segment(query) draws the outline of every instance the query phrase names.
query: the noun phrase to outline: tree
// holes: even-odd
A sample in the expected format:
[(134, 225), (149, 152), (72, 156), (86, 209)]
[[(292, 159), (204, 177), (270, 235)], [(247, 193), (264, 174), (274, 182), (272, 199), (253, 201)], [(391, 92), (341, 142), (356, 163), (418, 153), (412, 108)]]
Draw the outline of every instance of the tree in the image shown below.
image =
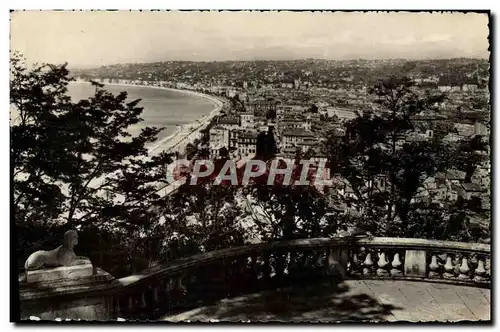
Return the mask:
[(186, 157), (189, 161), (190, 160), (198, 153), (198, 144), (190, 143), (188, 143), (185, 148), (185, 151)]
[(276, 120), (276, 115), (277, 117), (276, 110), (274, 107), (269, 109), (266, 112), (266, 119), (268, 120), (272, 120), (272, 121)]
[(229, 159), (229, 151), (224, 145), (223, 147), (219, 149), (219, 155), (220, 159), (224, 159), (225, 160)]
[(315, 188), (311, 186), (254, 186), (251, 193), (253, 210), (252, 217), (261, 240), (266, 241), (286, 240), (302, 238), (328, 237), (335, 235), (338, 230), (343, 227), (334, 214), (330, 214), (330, 209), (326, 197)]
[(232, 109), (234, 109), (238, 111), (244, 111), (244, 105), (240, 98), (238, 94), (236, 94), (233, 96), (228, 98), (230, 101)]
[(432, 239), (468, 242), (477, 242), (486, 239), (490, 231), (489, 227), (484, 227), (484, 223), (478, 222), (478, 218), (483, 212), (481, 208), (481, 203), (477, 202), (477, 198), (473, 198), (469, 200), (460, 198), (454, 202), (448, 202), (449, 206), (445, 208), (436, 203), (429, 203), (421, 202), (414, 204), (419, 207), (410, 211), (412, 222), (409, 226), (408, 233), (416, 237)]
[(158, 203), (157, 187), (166, 181), (165, 165), (171, 162), (171, 155), (164, 153), (154, 156), (148, 155), (147, 144), (154, 142), (160, 129), (146, 127), (136, 136), (132, 136), (127, 129), (141, 121), (142, 108), (138, 106), (140, 100), (128, 101), (126, 92), (115, 95), (106, 92), (101, 84), (94, 82), (95, 94), (89, 99), (73, 102), (67, 94), (67, 87), (71, 80), (66, 65), (59, 66), (46, 64), (36, 66), (32, 69), (26, 68), (20, 55), (14, 54), (11, 60), (10, 96), (11, 112), (13, 119), (11, 126), (11, 164), (13, 184), (12, 208), (15, 221), (21, 236), (28, 236), (35, 228), (47, 230), (51, 227), (58, 232), (68, 228), (97, 229), (103, 232), (119, 232), (133, 236), (145, 230), (156, 218), (153, 207)]
[(169, 255), (170, 259), (182, 257), (202, 252), (206, 252), (245, 244), (245, 233), (237, 218), (243, 213), (236, 199), (236, 187), (220, 185), (215, 185), (211, 181), (203, 181), (195, 185), (190, 185), (188, 180), (187, 184), (181, 187), (175, 194), (168, 198), (168, 203), (162, 211), (165, 217), (165, 246), (170, 251)]
[(450, 156), (451, 160), (458, 170), (466, 172), (465, 182), (470, 183), (473, 174), (477, 168), (480, 164), (488, 159), (488, 147), (487, 142), (483, 140), (481, 136), (477, 135), (470, 138), (470, 139), (462, 141), (458, 143), (454, 150), (456, 152)]
[[(293, 162), (293, 166), (289, 184), (285, 184), (286, 179), (284, 175), (276, 175), (274, 183), (268, 185), (268, 179), (273, 162), (268, 161), (265, 173), (253, 181), (249, 187), (252, 218), (258, 233), (262, 241), (285, 240), (304, 238), (332, 236), (343, 226), (331, 212), (330, 204), (326, 195), (313, 185), (316, 173), (314, 168), (310, 167), (306, 177), (306, 183), (297, 183), (301, 178), (304, 166), (301, 162), (302, 155), (298, 152)], [(284, 162), (278, 162), (277, 167), (283, 170), (287, 166)]]
[[(413, 118), (421, 112), (440, 112), (436, 107), (446, 96), (419, 92), (410, 79), (393, 77), (381, 81), (370, 91), (376, 98), (379, 108), (378, 112), (366, 111), (347, 124), (346, 134), (343, 141), (336, 140), (334, 134), (330, 133), (326, 141), (331, 166), (335, 166), (334, 172), (340, 172), (354, 194), (344, 198), (347, 206), (359, 212), (359, 217), (355, 223), (363, 224), (374, 234), (389, 236), (412, 236), (415, 228), (422, 220), (419, 216), (423, 208), (414, 202), (415, 195), (426, 179), (441, 171), (452, 168), (460, 168), (461, 161), (453, 156), (461, 155), (462, 150), (447, 144), (442, 140), (446, 134), (446, 125), (437, 131), (433, 137), (424, 140), (410, 141), (404, 139), (408, 134), (418, 131)], [(471, 158), (469, 162), (474, 165), (476, 160)]]
[(266, 161), (272, 159), (276, 155), (277, 151), (277, 146), (272, 128), (269, 128), (268, 132), (260, 132), (257, 137), (256, 148), (256, 158), (262, 160)]
[(309, 110), (308, 108), (309, 112), (314, 113), (318, 113), (319, 110), (317, 105), (316, 104), (312, 104), (309, 108)]

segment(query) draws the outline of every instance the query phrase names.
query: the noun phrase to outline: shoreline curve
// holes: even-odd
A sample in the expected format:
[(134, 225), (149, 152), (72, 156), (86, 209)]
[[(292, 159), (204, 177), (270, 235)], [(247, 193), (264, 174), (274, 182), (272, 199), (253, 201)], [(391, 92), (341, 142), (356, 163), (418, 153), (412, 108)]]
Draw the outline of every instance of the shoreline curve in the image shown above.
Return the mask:
[[(214, 106), (208, 115), (204, 115), (199, 119), (189, 123), (179, 126), (172, 134), (153, 143), (154, 145), (148, 147), (148, 152), (153, 155), (163, 152), (175, 152), (174, 149), (181, 152), (182, 153), (186, 145), (193, 142), (196, 134), (207, 126), (213, 118), (220, 113), (224, 105), (224, 101), (216, 97), (195, 91), (178, 89), (166, 87), (124, 83), (110, 83), (105, 85), (116, 86), (133, 87), (150, 88), (178, 92), (202, 98), (208, 99)], [(73, 81), (70, 83), (85, 84), (91, 84), (87, 81)]]

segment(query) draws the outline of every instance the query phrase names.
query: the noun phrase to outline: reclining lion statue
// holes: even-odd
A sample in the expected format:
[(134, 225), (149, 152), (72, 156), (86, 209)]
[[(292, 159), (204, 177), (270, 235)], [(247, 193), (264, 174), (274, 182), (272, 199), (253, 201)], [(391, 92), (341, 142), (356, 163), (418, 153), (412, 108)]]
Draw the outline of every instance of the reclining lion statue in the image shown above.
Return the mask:
[(25, 263), (25, 272), (29, 271), (52, 267), (69, 266), (89, 264), (90, 260), (86, 257), (78, 256), (74, 253), (73, 249), (78, 243), (78, 236), (77, 232), (73, 230), (69, 230), (64, 235), (63, 244), (55, 249), (50, 251), (39, 250), (33, 253), (29, 256)]

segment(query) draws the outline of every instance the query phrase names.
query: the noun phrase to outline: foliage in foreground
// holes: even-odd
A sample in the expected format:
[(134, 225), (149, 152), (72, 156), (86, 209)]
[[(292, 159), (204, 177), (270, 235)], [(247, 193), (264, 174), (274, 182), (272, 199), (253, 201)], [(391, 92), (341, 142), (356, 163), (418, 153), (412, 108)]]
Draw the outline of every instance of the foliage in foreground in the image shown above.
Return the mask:
[[(341, 140), (333, 132), (327, 133), (326, 150), (330, 157), (332, 171), (339, 173), (347, 182), (353, 194), (343, 198), (349, 209), (358, 212), (353, 222), (369, 230), (375, 235), (383, 236), (412, 237), (462, 241), (476, 241), (481, 238), (489, 237), (489, 230), (471, 222), (467, 212), (479, 214), (483, 213), (480, 204), (470, 209), (470, 204), (462, 200), (452, 201), (445, 199), (438, 203), (417, 198), (427, 181), (448, 170), (459, 170), (466, 173), (465, 181), (470, 182), (471, 177), (480, 163), (486, 160), (487, 145), (478, 135), (461, 143), (448, 143), (445, 138), (452, 130), (450, 123), (443, 121), (434, 121), (418, 122), (417, 118), (421, 113), (439, 117), (440, 111), (439, 105), (447, 98), (442, 94), (433, 94), (414, 89), (414, 82), (407, 78), (400, 78), (391, 77), (378, 83), (370, 92), (377, 98), (377, 111), (366, 111), (348, 123), (346, 134)], [(410, 141), (401, 139), (415, 133), (428, 133), (432, 129), (432, 137)]]
[[(118, 278), (156, 264), (198, 253), (247, 243), (250, 229), (263, 241), (334, 235), (350, 226), (363, 227), (375, 235), (416, 237), (470, 241), (489, 236), (488, 230), (475, 227), (470, 221), (469, 213), (483, 213), (478, 202), (459, 200), (444, 206), (414, 200), (426, 179), (450, 168), (463, 170), (469, 179), (485, 156), (475, 153), (487, 147), (479, 140), (448, 146), (443, 140), (450, 127), (435, 127), (433, 139), (398, 145), (399, 136), (417, 129), (411, 117), (424, 110), (434, 110), (444, 96), (418, 95), (412, 89), (412, 82), (406, 79), (381, 82), (372, 92), (379, 98), (380, 113), (365, 112), (350, 123), (344, 140), (330, 131), (326, 145), (332, 169), (349, 182), (354, 196), (326, 195), (309, 186), (250, 186), (244, 194), (241, 189), (206, 184), (182, 187), (175, 195), (162, 199), (156, 189), (166, 184), (165, 166), (172, 161), (172, 156), (164, 153), (156, 156), (148, 156), (147, 144), (156, 141), (160, 128), (144, 128), (138, 136), (129, 135), (128, 129), (142, 121), (139, 100), (129, 101), (126, 94), (113, 95), (105, 91), (100, 84), (94, 82), (95, 94), (86, 100), (72, 101), (66, 92), (70, 80), (65, 66), (43, 65), (28, 70), (16, 54), (11, 62), (11, 165), (13, 184), (12, 210), (18, 239), (16, 256), (21, 266), (30, 252), (41, 249), (50, 249), (59, 244), (62, 233), (69, 228), (79, 229), (81, 239), (78, 251)], [(272, 140), (272, 132), (260, 138), (259, 153), (264, 160), (272, 158), (276, 152), (264, 142)], [(186, 151), (190, 159), (207, 152), (193, 144)], [(346, 214), (332, 208), (332, 201), (357, 212)], [(386, 178), (385, 191), (373, 185), (378, 178)], [(250, 201), (253, 209), (243, 206)]]

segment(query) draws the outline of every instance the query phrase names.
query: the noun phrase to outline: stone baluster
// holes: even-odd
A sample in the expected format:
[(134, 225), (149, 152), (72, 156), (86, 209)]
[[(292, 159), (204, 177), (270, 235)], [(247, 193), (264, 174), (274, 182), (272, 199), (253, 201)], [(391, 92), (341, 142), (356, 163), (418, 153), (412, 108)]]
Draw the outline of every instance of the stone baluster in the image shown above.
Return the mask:
[(335, 263), (339, 262), (340, 257), (339, 254), (338, 249), (332, 248), (327, 251), (327, 259), (326, 257), (327, 262), (326, 266), (328, 270), (329, 269), (333, 268)]
[(276, 275), (278, 278), (282, 278), (283, 277), (285, 264), (284, 263), (284, 254), (282, 253), (276, 253), (275, 256), (275, 269)]
[(491, 257), (486, 257), (485, 262), (486, 277), (489, 278), (490, 278), (491, 272)]
[(168, 279), (164, 281), (165, 291), (166, 294), (169, 294), (172, 288), (171, 285), (172, 282), (171, 279)]
[(327, 262), (326, 266), (328, 275), (333, 277), (340, 281), (346, 277), (347, 271), (348, 252), (347, 249), (341, 248), (333, 248), (329, 250), (329, 253), (327, 258)]
[(371, 252), (367, 252), (365, 259), (363, 263), (364, 268), (363, 269), (363, 275), (370, 276), (372, 273), (373, 262), (371, 256)]
[(244, 275), (246, 276), (248, 268), (248, 258), (245, 256), (240, 256), (242, 257), (238, 257), (238, 270), (240, 275)]
[(474, 281), (479, 282), (483, 282), (487, 280), (486, 275), (485, 262), (484, 258), (480, 257), (478, 258), (477, 267), (474, 272), (475, 276), (474, 277)]
[(156, 305), (159, 301), (158, 290), (158, 286), (154, 286), (152, 290), (153, 292), (153, 300)]
[(171, 280), (169, 278), (162, 280), (163, 285), (163, 289), (166, 294), (168, 295), (171, 289)]
[(459, 270), (460, 273), (458, 277), (459, 279), (464, 280), (470, 279), (470, 273), (471, 271), (468, 262), (468, 258), (464, 255), (462, 258), (462, 262), (460, 267)]
[(247, 256), (240, 256), (239, 259), (239, 263), (238, 263), (240, 267), (239, 272), (239, 277), (238, 275), (239, 280), (243, 280), (243, 282), (240, 282), (236, 281), (235, 283), (236, 289), (238, 293), (249, 291), (249, 286), (253, 281), (253, 270), (250, 270), (251, 261), (249, 257)]
[(223, 259), (222, 262), (222, 279), (225, 297), (229, 297), (230, 293), (231, 275), (231, 270), (230, 261), (227, 259)]
[(252, 278), (254, 281), (258, 280), (259, 270), (258, 272), (257, 265), (257, 255), (253, 253), (251, 256), (251, 264)]
[(118, 316), (119, 317), (121, 313), (120, 302), (120, 298), (118, 295), (116, 298), (116, 306), (115, 304), (116, 316)]
[(185, 294), (186, 293), (186, 289), (184, 285), (182, 284), (183, 278), (183, 276), (182, 275), (178, 275), (175, 280), (176, 282), (176, 288), (181, 294)]
[(128, 310), (131, 311), (134, 309), (134, 300), (132, 295), (129, 295), (127, 298), (128, 302), (127, 300), (128, 306)]
[(431, 258), (431, 262), (429, 265), (429, 278), (440, 278), (439, 267), (438, 263), (437, 262), (437, 255), (435, 254), (433, 254)]
[(447, 279), (454, 279), (455, 277), (453, 261), (451, 255), (447, 255), (446, 260), (446, 262), (444, 266), (444, 271), (443, 277)]
[(271, 275), (270, 256), (270, 254), (268, 253), (264, 253), (264, 258), (263, 275), (263, 279), (266, 280), (270, 279)]
[(314, 269), (316, 269), (324, 266), (325, 260), (325, 253), (323, 252), (314, 252), (313, 254), (312, 252), (311, 263), (311, 267)]
[(118, 295), (115, 299), (115, 304), (116, 316), (120, 316), (120, 298)]
[(457, 254), (452, 261), (454, 268), (454, 275), (457, 276), (460, 274), (460, 269), (462, 261), (463, 254)]
[(393, 260), (391, 264), (392, 267), (390, 272), (392, 276), (398, 276), (402, 274), (401, 267), (402, 267), (402, 263), (400, 259), (400, 255), (397, 251), (394, 255)]
[(270, 257), (269, 266), (269, 276), (272, 278), (276, 276), (277, 276), (278, 259), (278, 255), (275, 253), (271, 254), (273, 255), (270, 254), (269, 259)]
[(244, 256), (241, 256), (237, 258), (238, 270), (238, 274), (236, 278), (243, 281), (244, 282), (235, 282), (234, 285), (237, 292), (246, 291), (249, 283), (248, 274), (248, 257)]
[(340, 258), (340, 262), (341, 264), (344, 268), (347, 273), (347, 270), (349, 262), (349, 252), (348, 248), (343, 248), (341, 249)]
[(331, 249), (330, 254), (328, 258), (330, 261), (330, 256), (334, 255), (333, 256), (333, 257), (339, 264), (342, 269), (342, 273), (344, 277), (346, 276), (349, 266), (349, 252), (348, 248), (339, 248), (337, 249)]
[(147, 307), (146, 296), (146, 290), (145, 290), (141, 292), (140, 297), (140, 305), (139, 303), (140, 308), (145, 308)]
[(348, 274), (353, 276), (358, 274), (359, 265), (359, 261), (357, 253), (353, 250), (352, 249), (349, 253), (348, 268)]
[(359, 275), (360, 263), (358, 256), (359, 255), (355, 252), (353, 252), (352, 257), (352, 259), (349, 265), (349, 273), (352, 275)]
[(284, 275), (287, 275), (287, 277), (290, 273), (291, 253), (287, 252), (284, 258)]
[(226, 287), (228, 283), (228, 273), (227, 268), (226, 259), (222, 259), (220, 265), (220, 271), (221, 275), (220, 275), (224, 292), (228, 293)]
[(293, 273), (297, 271), (297, 266), (296, 261), (297, 253), (295, 252), (290, 252), (289, 256), (288, 271), (289, 274)]
[(379, 276), (386, 276), (390, 273), (388, 273), (387, 268), (389, 263), (386, 259), (385, 251), (384, 253), (383, 251), (379, 253), (379, 258), (377, 264), (378, 265), (377, 274)]
[(321, 252), (316, 253), (316, 259), (315, 266), (319, 268), (324, 267), (325, 267), (325, 260), (327, 260), (327, 257), (328, 253), (323, 252), (319, 251)]

